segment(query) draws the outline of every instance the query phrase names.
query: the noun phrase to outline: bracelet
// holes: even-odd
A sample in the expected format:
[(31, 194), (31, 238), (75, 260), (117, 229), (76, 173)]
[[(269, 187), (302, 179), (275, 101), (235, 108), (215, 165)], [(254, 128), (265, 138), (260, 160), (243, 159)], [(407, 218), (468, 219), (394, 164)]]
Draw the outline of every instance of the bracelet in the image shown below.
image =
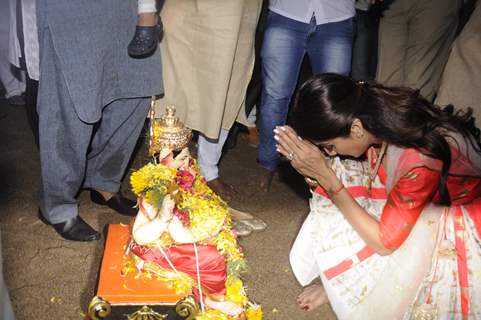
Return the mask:
[(328, 192), (329, 197), (331, 198), (341, 192), (345, 187), (341, 182), (341, 185), (336, 189), (332, 191)]

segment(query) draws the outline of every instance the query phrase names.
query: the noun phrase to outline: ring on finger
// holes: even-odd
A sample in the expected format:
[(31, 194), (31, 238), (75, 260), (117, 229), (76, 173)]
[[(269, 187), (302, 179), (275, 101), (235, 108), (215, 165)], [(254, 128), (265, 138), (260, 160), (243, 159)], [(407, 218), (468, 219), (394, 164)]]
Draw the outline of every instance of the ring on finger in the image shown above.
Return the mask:
[(309, 184), (314, 185), (318, 185), (318, 184), (317, 180), (311, 179), (313, 178), (305, 177), (305, 181)]
[(295, 157), (295, 156), (294, 152), (290, 152), (287, 156), (287, 157), (291, 162)]

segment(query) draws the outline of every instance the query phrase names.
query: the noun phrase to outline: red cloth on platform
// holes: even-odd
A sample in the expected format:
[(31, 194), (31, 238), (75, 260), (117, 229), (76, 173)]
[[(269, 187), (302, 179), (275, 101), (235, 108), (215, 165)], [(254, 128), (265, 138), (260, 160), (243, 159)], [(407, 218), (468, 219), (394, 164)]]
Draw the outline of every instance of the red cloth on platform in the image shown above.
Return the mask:
[[(199, 263), (200, 282), (204, 290), (207, 289), (209, 294), (225, 294), (226, 268), (226, 262), (225, 257), (220, 254), (214, 245), (202, 245), (196, 244)], [(182, 272), (197, 280), (197, 272), (195, 252), (193, 244), (184, 244), (168, 247), (163, 249), (168, 258), (179, 272)], [(166, 269), (172, 269), (160, 250), (154, 248), (150, 248), (133, 243), (130, 246), (130, 250), (136, 255), (144, 261), (153, 262)]]

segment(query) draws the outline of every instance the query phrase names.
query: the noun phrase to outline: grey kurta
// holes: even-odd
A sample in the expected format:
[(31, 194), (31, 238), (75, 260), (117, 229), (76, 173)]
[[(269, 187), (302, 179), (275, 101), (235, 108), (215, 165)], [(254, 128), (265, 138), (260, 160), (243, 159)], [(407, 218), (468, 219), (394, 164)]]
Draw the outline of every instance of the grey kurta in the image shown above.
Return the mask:
[(49, 31), (60, 66), (68, 90), (79, 118), (83, 121), (93, 123), (100, 119), (102, 108), (114, 100), (122, 98), (141, 97), (156, 95), (162, 93), (161, 76), (161, 69), (157, 53), (150, 58), (140, 59), (130, 58), (127, 53), (127, 46), (133, 36), (137, 19), (137, 0), (99, 0), (95, 1), (87, 0), (43, 0), (37, 2), (37, 20), (40, 39), (44, 33)]
[(40, 56), (40, 76), (37, 107), (39, 116), (39, 138), (42, 182), (40, 196), (40, 206), (42, 213), (50, 223), (61, 223), (78, 215), (78, 193), (83, 187), (116, 193), (119, 189), (121, 181), (146, 117), (149, 106), (150, 96), (162, 93), (161, 74), (159, 51), (149, 58), (139, 59), (129, 58), (127, 48), (135, 29), (137, 13), (136, 0), (67, 0), (63, 1), (43, 0), (37, 2), (37, 14)]

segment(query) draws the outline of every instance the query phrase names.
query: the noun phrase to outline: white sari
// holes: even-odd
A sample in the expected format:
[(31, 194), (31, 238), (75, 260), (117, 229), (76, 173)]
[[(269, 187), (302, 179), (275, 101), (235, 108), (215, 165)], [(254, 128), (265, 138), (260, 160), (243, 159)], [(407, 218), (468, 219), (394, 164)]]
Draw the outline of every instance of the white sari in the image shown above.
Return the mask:
[[(481, 319), (481, 243), (472, 220), (463, 206), (459, 206), (462, 218), (455, 217), (456, 207), (442, 207), (431, 204), (425, 207), (408, 237), (401, 246), (390, 255), (381, 256), (373, 252), (365, 243), (337, 208), (328, 198), (314, 192), (310, 204), (311, 211), (304, 223), (290, 252), (290, 260), (293, 271), (301, 285), (307, 285), (319, 275), (332, 307), (339, 319), (463, 319), (463, 315), (460, 298), (461, 291), (458, 279), (458, 261), (454, 245), (456, 232), (455, 219), (463, 224), (463, 234), (469, 278), (469, 319)], [(373, 183), (371, 194), (360, 192), (367, 183), (368, 163), (361, 161), (333, 159), (333, 168), (342, 182), (363, 208), (378, 220), (386, 202), (386, 195), (399, 178), (398, 172), (393, 172), (398, 166), (403, 149), (390, 146), (386, 155), (388, 163), (387, 187), (383, 185), (378, 176)], [(474, 164), (469, 167), (470, 172), (480, 176), (480, 156), (471, 154)]]

